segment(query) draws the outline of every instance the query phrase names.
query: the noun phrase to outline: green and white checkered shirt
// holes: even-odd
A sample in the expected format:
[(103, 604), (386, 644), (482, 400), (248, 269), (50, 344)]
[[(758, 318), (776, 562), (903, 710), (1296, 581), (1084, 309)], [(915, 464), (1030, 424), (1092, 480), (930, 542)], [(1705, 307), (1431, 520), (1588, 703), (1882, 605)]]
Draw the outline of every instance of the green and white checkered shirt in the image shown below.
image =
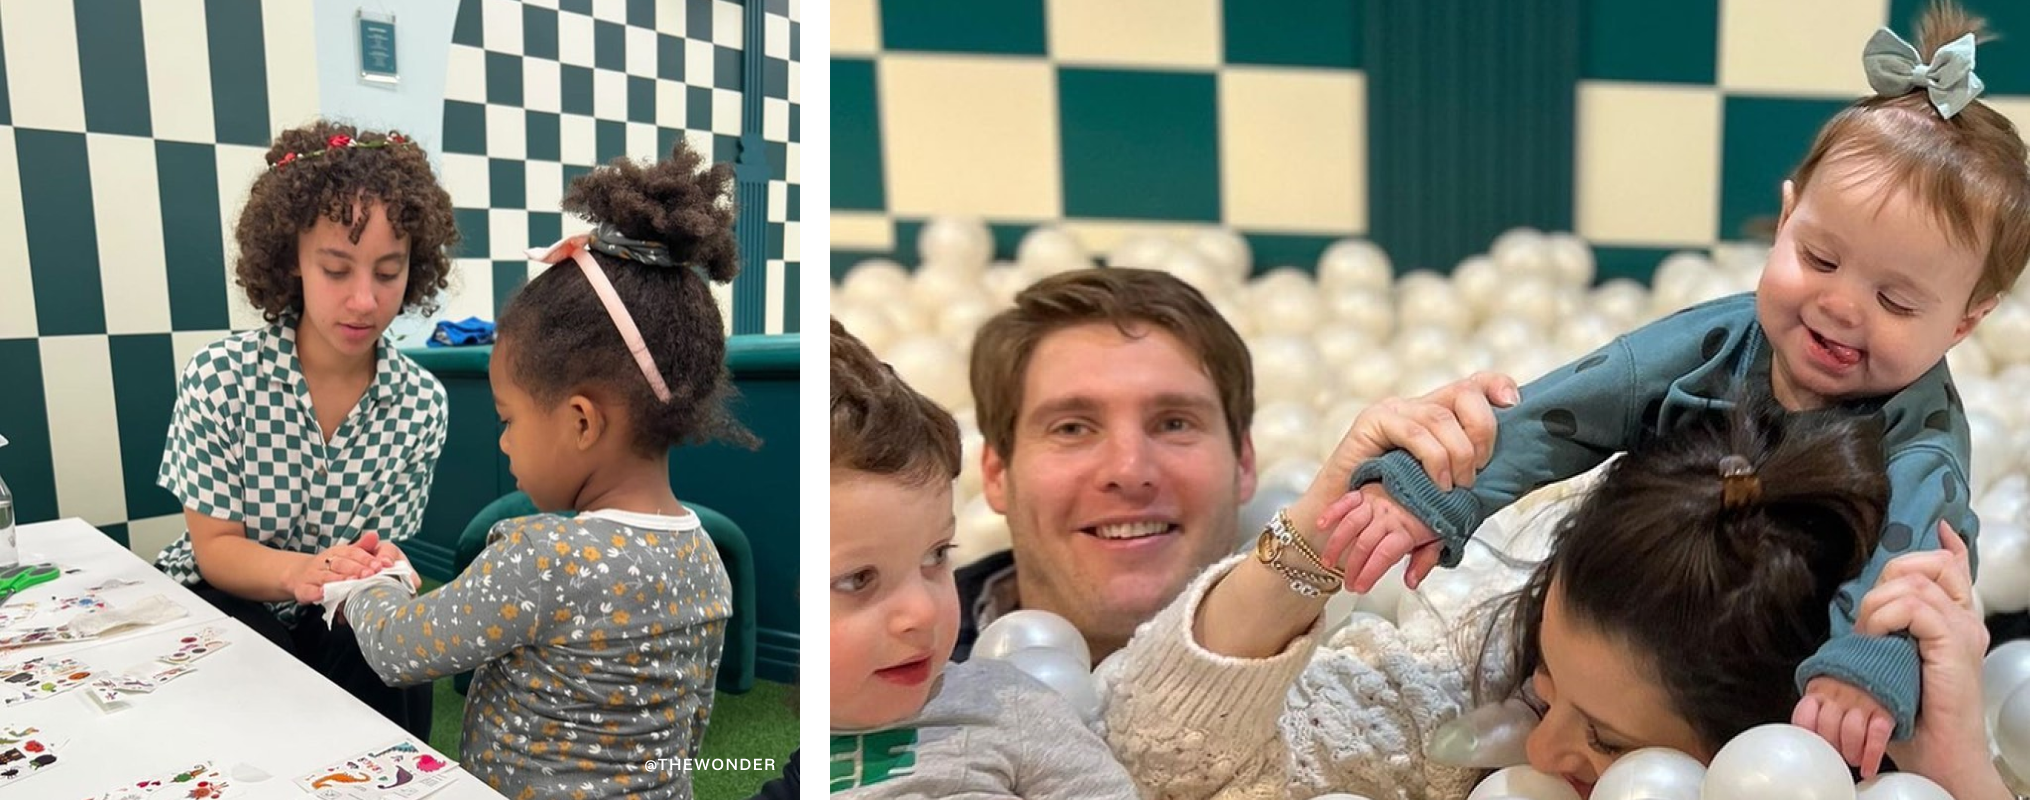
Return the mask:
[[(312, 554), (371, 530), (398, 544), (417, 533), (446, 433), (447, 395), (435, 377), (383, 341), (379, 346), (374, 381), (328, 442), (323, 440), (297, 353), (293, 320), (229, 336), (199, 351), (183, 369), (158, 481), (189, 509), (213, 518), (244, 523), (247, 537), (279, 550)], [(156, 567), (186, 585), (200, 581), (188, 531), (159, 554)], [(298, 604), (286, 601), (268, 604), (281, 621), (294, 623)]]

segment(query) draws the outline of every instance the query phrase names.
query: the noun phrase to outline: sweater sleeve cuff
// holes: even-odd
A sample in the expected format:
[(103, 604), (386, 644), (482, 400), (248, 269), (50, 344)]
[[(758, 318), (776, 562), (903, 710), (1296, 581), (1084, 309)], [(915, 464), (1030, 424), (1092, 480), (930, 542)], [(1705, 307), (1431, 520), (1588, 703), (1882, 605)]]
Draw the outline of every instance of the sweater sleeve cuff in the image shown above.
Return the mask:
[(1801, 694), (1812, 677), (1829, 677), (1847, 683), (1868, 693), (1890, 713), (1896, 725), (1891, 739), (1902, 742), (1913, 735), (1918, 702), (1921, 663), (1914, 642), (1903, 634), (1881, 637), (1850, 634), (1833, 638), (1799, 666), (1795, 677)]
[(1441, 542), (1440, 565), (1449, 568), (1460, 564), (1468, 537), (1478, 524), (1478, 506), (1468, 489), (1458, 489), (1448, 492), (1439, 489), (1416, 459), (1405, 450), (1392, 450), (1379, 458), (1368, 460), (1359, 466), (1350, 478), (1349, 489), (1354, 490), (1368, 483), (1380, 482), (1393, 499), (1431, 528)]
[(1240, 555), (1216, 564), (1195, 580), (1178, 599), (1156, 617), (1139, 635), (1148, 638), (1147, 648), (1136, 660), (1140, 666), (1120, 680), (1146, 698), (1158, 698), (1173, 710), (1164, 715), (1172, 725), (1203, 732), (1210, 741), (1252, 740), (1265, 731), (1273, 731), (1285, 707), (1287, 692), (1309, 664), (1323, 625), (1323, 615), (1279, 654), (1265, 659), (1236, 658), (1209, 652), (1193, 639), (1193, 626), (1200, 604), (1210, 587), (1248, 556)]

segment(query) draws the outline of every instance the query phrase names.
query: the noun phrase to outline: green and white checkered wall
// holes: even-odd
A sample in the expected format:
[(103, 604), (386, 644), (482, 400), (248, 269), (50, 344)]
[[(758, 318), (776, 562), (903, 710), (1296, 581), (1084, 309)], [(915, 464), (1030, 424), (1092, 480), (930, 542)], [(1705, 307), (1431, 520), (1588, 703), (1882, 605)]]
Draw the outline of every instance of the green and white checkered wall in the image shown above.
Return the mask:
[[(1367, 131), (1388, 121), (1370, 118), (1363, 48), (1368, 0), (1108, 0), (974, 0), (840, 0), (833, 4), (833, 270), (836, 275), (864, 256), (893, 254), (914, 264), (917, 230), (935, 214), (973, 214), (990, 222), (1001, 257), (1037, 222), (1060, 222), (1098, 253), (1135, 233), (1223, 225), (1239, 230), (1254, 246), (1256, 268), (1311, 264), (1332, 239), (1368, 232), (1370, 210), (1389, 198), (1369, 196)], [(1874, 29), (1888, 23), (1907, 36), (1921, 0), (1696, 0), (1668, 3), (1585, 0), (1580, 5), (1580, 82), (1576, 88), (1574, 230), (1597, 245), (1602, 277), (1645, 277), (1669, 251), (1745, 237), (1778, 209), (1779, 185), (1827, 116), (1868, 89), (1858, 63), (1861, 46)], [(2030, 5), (2010, 0), (1966, 0), (2004, 38), (1982, 48), (1978, 71), (1989, 87), (1988, 102), (2023, 126), (2030, 123)]]
[[(320, 97), (319, 61), (333, 57), (352, 70), (354, 53), (326, 46), (316, 5), (305, 0), (0, 0), (0, 436), (0, 475), (12, 488), (21, 522), (81, 516), (148, 558), (184, 530), (178, 503), (154, 484), (180, 366), (203, 344), (260, 323), (231, 282), (228, 258), (231, 225), (274, 133), (320, 115), (374, 117), (380, 109)], [(528, 273), (514, 252), (558, 237), (571, 224), (554, 213), (565, 180), (610, 155), (658, 156), (673, 135), (686, 135), (716, 158), (730, 158), (727, 139), (751, 141), (767, 201), (743, 210), (766, 227), (765, 247), (747, 249), (743, 281), (724, 294), (737, 332), (794, 331), (796, 312), (797, 5), (789, 0), (754, 0), (761, 8), (708, 0), (461, 0), (450, 35), (442, 141), (423, 141), (451, 189), (467, 241), (443, 315), (491, 317), (509, 287)], [(742, 63), (750, 34), (761, 34), (765, 52), (756, 64)]]

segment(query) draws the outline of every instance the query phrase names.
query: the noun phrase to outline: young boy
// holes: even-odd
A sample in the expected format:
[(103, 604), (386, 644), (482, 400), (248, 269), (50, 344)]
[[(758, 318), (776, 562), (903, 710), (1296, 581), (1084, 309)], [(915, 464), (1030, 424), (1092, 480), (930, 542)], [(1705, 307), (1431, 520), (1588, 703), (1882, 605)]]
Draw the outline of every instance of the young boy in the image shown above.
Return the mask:
[(949, 665), (958, 625), (957, 595), (948, 558), (955, 529), (951, 492), (960, 470), (960, 438), (952, 415), (906, 385), (834, 319), (831, 324), (831, 791), (834, 797), (1134, 798), (1133, 783), (1105, 745), (1054, 692), (1003, 662), (984, 659)]

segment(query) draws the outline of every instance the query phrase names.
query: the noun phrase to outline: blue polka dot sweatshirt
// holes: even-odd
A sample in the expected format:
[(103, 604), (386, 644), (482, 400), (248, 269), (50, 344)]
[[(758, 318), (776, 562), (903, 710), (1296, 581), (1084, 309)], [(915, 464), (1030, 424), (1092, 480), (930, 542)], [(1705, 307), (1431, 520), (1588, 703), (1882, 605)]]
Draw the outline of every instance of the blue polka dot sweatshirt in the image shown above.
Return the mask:
[[(1683, 415), (1730, 408), (1738, 384), (1769, 381), (1770, 348), (1757, 321), (1753, 294), (1741, 294), (1697, 305), (1621, 336), (1598, 351), (1526, 385), (1516, 406), (1497, 410), (1498, 431), (1492, 460), (1470, 487), (1441, 492), (1414, 458), (1400, 449), (1363, 465), (1352, 478), (1353, 487), (1380, 481), (1392, 497), (1430, 526), (1443, 543), (1442, 565), (1456, 566), (1469, 536), (1489, 516), (1537, 488), (1578, 474), (1631, 447), (1642, 435), (1668, 433)], [(1869, 692), (1894, 716), (1898, 741), (1912, 735), (1918, 702), (1920, 663), (1914, 642), (1906, 636), (1873, 637), (1853, 633), (1854, 612), (1889, 560), (1903, 553), (1939, 548), (1936, 523), (1944, 519), (1965, 537), (1971, 554), (1979, 531), (1969, 495), (1970, 433), (1960, 400), (1943, 360), (1911, 385), (1890, 396), (1847, 402), (1846, 407), (1882, 413), (1891, 497), (1881, 542), (1860, 574), (1841, 587), (1831, 608), (1832, 638), (1801, 665), (1794, 676), (1800, 691), (1812, 677), (1830, 676)]]

